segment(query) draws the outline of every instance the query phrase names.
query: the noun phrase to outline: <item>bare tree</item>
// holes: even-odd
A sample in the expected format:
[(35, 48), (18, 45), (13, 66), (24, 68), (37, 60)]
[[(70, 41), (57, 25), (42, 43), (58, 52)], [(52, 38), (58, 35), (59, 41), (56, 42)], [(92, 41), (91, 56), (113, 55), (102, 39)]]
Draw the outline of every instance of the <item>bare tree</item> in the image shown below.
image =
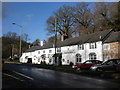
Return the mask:
[(19, 37), (16, 32), (8, 32), (2, 36), (7, 37), (14, 39), (19, 39)]
[(103, 2), (100, 2), (92, 4), (90, 3), (77, 3), (76, 6), (73, 7), (69, 6), (64, 6), (58, 9), (53, 15), (54, 16), (49, 17), (46, 22), (47, 24), (47, 29), (49, 33), (53, 34), (55, 31), (55, 20), (56, 18), (56, 23), (57, 33), (58, 31), (61, 36), (66, 36), (68, 38), (72, 36), (77, 36), (83, 33), (85, 34), (92, 33), (97, 32), (95, 31), (100, 31), (112, 29), (119, 31), (120, 31), (120, 2), (111, 2), (107, 3)]
[(29, 39), (30, 41), (29, 35), (25, 33), (25, 34), (22, 35), (22, 40), (26, 41), (26, 43)]
[(94, 6), (94, 24), (96, 28), (96, 29), (102, 31), (103, 30), (114, 29), (118, 29), (120, 25), (118, 19), (119, 21), (119, 8), (118, 10), (119, 3), (108, 3), (98, 2), (100, 3), (95, 3)]
[(50, 33), (54, 33), (55, 31), (55, 20), (56, 18), (56, 23), (57, 33), (58, 31), (60, 35), (64, 35), (68, 37), (68, 38), (71, 37), (71, 33), (72, 34), (74, 30), (73, 31), (74, 20), (72, 14), (73, 13), (72, 8), (71, 6), (64, 6), (60, 8), (54, 13), (54, 15), (48, 18), (47, 23), (47, 29), (49, 32)]
[(73, 16), (76, 22), (77, 31), (76, 29), (77, 33), (81, 34), (79, 33), (89, 33), (92, 26), (92, 22), (93, 18), (92, 19), (92, 14), (89, 8), (88, 9), (89, 4), (87, 3), (76, 3), (78, 4), (74, 7), (73, 8), (74, 13)]

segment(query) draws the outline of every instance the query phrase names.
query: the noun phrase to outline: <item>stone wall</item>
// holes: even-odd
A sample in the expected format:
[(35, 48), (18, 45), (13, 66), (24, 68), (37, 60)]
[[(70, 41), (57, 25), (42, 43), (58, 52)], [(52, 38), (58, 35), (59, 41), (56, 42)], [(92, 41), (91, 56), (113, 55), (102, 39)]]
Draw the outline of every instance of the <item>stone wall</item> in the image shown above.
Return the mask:
[(113, 43), (108, 43), (106, 44), (110, 46), (109, 49), (103, 51), (104, 55), (109, 55), (110, 57), (110, 59), (118, 59), (119, 58), (120, 60), (120, 42), (111, 42)]
[(120, 60), (120, 41), (118, 44), (118, 57)]

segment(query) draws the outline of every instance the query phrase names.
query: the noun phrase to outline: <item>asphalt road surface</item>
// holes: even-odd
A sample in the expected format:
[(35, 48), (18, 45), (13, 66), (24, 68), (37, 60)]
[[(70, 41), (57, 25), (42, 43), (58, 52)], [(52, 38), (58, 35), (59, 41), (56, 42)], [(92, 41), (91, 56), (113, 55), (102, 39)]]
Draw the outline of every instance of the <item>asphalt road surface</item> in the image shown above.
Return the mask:
[(23, 88), (25, 87), (30, 88), (120, 88), (120, 84), (118, 83), (112, 82), (111, 80), (111, 82), (106, 80), (94, 78), (78, 75), (70, 73), (68, 73), (57, 71), (47, 69), (32, 67), (23, 65), (19, 64), (21, 65), (15, 64), (6, 64), (5, 67), (5, 69), (2, 74), (3, 74), (3, 88), (14, 88), (18, 87)]

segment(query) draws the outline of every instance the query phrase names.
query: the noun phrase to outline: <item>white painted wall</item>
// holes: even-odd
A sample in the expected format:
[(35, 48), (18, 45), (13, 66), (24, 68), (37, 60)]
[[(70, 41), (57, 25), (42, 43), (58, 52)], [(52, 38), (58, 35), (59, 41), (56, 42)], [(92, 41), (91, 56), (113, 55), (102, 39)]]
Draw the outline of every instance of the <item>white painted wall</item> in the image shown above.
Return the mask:
[[(97, 57), (97, 60), (101, 60), (101, 62), (103, 57), (102, 52), (102, 43), (103, 42), (99, 41), (97, 43), (96, 41), (97, 48), (95, 49), (90, 49), (89, 47), (89, 43), (85, 43), (84, 46), (84, 50), (80, 50), (78, 49), (78, 45), (67, 46), (61, 47), (62, 57), (62, 65), (69, 65), (71, 61), (72, 62), (75, 64), (76, 64), (76, 54), (80, 54), (82, 57), (82, 62), (87, 61), (85, 60), (89, 60), (89, 54), (92, 53), (96, 53)], [(47, 48), (49, 49), (37, 50), (33, 52), (31, 52), (23, 53), (21, 57), (20, 62), (27, 63), (27, 59), (24, 58), (27, 56), (29, 57), (27, 58), (32, 58), (32, 63), (36, 64), (40, 64), (42, 60), (43, 61), (44, 61), (41, 57), (41, 55), (45, 54), (46, 56), (45, 62), (48, 64), (53, 64), (53, 59), (52, 55), (53, 56), (55, 52), (55, 48)], [(52, 51), (50, 54), (49, 50), (53, 50)], [(50, 60), (51, 58), (51, 62), (49, 62)], [(45, 51), (45, 53), (42, 52)], [(64, 63), (63, 61), (64, 58)], [(38, 53), (39, 52), (41, 53)]]
[(97, 57), (97, 60), (101, 60), (102, 62), (102, 42), (100, 41), (98, 42), (96, 42), (97, 48), (95, 49), (90, 49), (89, 47), (89, 43), (86, 43), (86, 52), (85, 50), (86, 54), (86, 60), (89, 60), (89, 54), (92, 53), (96, 53)]
[[(75, 54), (77, 50), (77, 45), (73, 45), (71, 46), (67, 46), (61, 47), (62, 57), (62, 65), (69, 65), (70, 63), (70, 62), (75, 63)], [(63, 60), (64, 58), (64, 62)], [(68, 61), (69, 60), (69, 63)]]

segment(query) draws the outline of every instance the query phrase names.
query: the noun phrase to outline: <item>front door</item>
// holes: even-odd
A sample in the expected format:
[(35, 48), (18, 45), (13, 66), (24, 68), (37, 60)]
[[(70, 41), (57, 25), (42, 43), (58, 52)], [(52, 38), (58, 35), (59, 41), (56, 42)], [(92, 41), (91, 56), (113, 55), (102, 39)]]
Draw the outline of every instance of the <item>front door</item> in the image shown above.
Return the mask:
[(28, 63), (32, 63), (32, 58), (28, 58), (27, 64)]

